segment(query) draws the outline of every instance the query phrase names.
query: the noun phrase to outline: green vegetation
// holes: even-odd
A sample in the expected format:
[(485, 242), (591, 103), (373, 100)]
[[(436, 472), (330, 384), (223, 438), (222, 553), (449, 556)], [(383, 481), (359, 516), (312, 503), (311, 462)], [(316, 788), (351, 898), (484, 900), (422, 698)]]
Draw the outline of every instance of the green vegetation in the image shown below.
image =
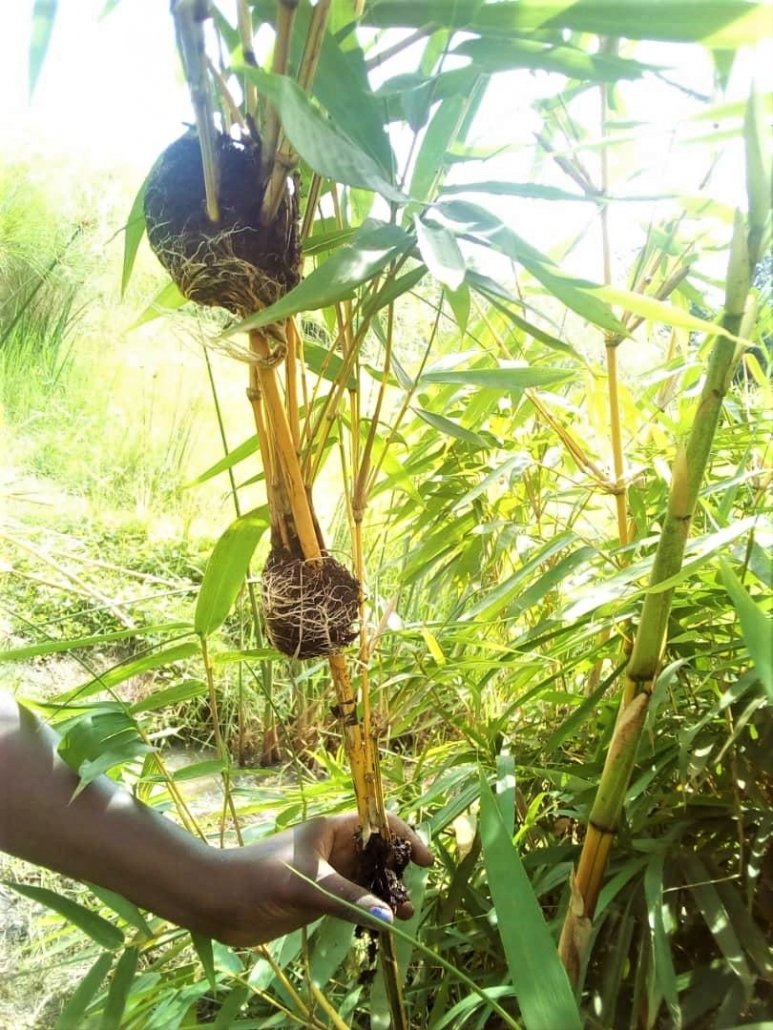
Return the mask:
[[(286, 324), (290, 357), (258, 383), (265, 392), (274, 381), (330, 551), (363, 579), (368, 594), (360, 642), (350, 649), (360, 719), (389, 805), (427, 831), (437, 867), (408, 875), (417, 915), (398, 927), (374, 978), (352, 927), (328, 919), (252, 953), (201, 941), (110, 896), (14, 867), (17, 891), (53, 910), (20, 949), (19, 980), (85, 956), (77, 988), (59, 977), (38, 1026), (215, 1027), (642, 1027), (723, 1028), (764, 1023), (773, 1001), (769, 934), (773, 911), (770, 427), (769, 165), (765, 149), (770, 98), (725, 93), (764, 27), (764, 8), (737, 0), (555, 5), (447, 3), (376, 0), (353, 22), (349, 4), (333, 4), (314, 77), (303, 79), (303, 43), (327, 6), (302, 4), (289, 27), (283, 6), (251, 4), (251, 17), (289, 35), (289, 67), (276, 54), (260, 69), (240, 61), (240, 29), (218, 14), (215, 27), (234, 63), (211, 94), (232, 120), (244, 104), (279, 152), (294, 151), (300, 166), (305, 279), (265, 311), (229, 322), (185, 304), (143, 245), (141, 220), (129, 218), (125, 253), (96, 264), (93, 249), (108, 227), (59, 217), (18, 168), (6, 168), (0, 214), (0, 372), (9, 518), (3, 529), (5, 675), (60, 730), (83, 777), (100, 768), (208, 835), (257, 836), (310, 815), (362, 805), (356, 768), (353, 783), (327, 661), (285, 659), (266, 642), (254, 581), (270, 547), (262, 415), (243, 398), (266, 325)], [(515, 177), (496, 158), (504, 138), (491, 97), (514, 84), (530, 91), (530, 132), (507, 125)], [(640, 141), (657, 130), (647, 90), (684, 105), (672, 163)], [(727, 206), (718, 158), (728, 149), (746, 170), (743, 211)], [(52, 689), (43, 672), (66, 656), (68, 681)], [(33, 68), (46, 50), (45, 19), (36, 35)], [(657, 58), (649, 40), (680, 44)]]

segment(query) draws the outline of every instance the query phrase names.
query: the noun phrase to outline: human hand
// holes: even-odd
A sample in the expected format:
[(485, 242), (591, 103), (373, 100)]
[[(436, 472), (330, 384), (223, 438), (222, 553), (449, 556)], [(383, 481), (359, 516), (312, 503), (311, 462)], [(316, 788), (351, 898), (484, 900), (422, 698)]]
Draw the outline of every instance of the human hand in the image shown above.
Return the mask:
[[(356, 915), (344, 901), (385, 922), (392, 922), (392, 913), (387, 904), (354, 881), (358, 867), (358, 854), (355, 836), (359, 823), (356, 813), (310, 820), (246, 847), (211, 852), (213, 867), (209, 880), (208, 916), (212, 923), (212, 936), (235, 947), (260, 944), (305, 925), (326, 914), (357, 922)], [(397, 817), (389, 816), (389, 825), (394, 834), (407, 839), (413, 848), (412, 860), (419, 866), (430, 866), (433, 861), (431, 852), (412, 829)], [(409, 901), (398, 906), (396, 916), (402, 919), (409, 918), (414, 911)]]

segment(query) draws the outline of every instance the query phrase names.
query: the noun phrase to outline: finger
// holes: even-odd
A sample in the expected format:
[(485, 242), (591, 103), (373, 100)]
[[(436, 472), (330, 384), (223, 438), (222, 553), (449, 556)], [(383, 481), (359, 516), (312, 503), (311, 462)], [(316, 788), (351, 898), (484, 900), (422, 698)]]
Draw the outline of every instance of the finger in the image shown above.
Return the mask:
[[(374, 919), (386, 924), (393, 922), (393, 914), (387, 903), (357, 884), (336, 873), (331, 866), (321, 869), (322, 875), (317, 879), (318, 888), (314, 893), (314, 903), (322, 914), (334, 915), (351, 922), (369, 922)], [(360, 913), (371, 918), (359, 919)], [(355, 906), (359, 913), (351, 907)]]
[(388, 819), (391, 831), (398, 836), (405, 838), (410, 842), (412, 849), (412, 861), (419, 866), (428, 867), (434, 865), (434, 858), (432, 853), (413, 828), (397, 816), (389, 814)]

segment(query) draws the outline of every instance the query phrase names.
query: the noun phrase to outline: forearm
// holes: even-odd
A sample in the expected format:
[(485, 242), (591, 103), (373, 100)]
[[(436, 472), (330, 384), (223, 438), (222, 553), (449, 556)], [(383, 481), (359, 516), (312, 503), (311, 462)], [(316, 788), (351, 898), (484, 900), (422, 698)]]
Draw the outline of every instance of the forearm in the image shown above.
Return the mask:
[(6, 696), (0, 694), (0, 849), (78, 880), (91, 882), (115, 891), (168, 920), (208, 934), (213, 932), (214, 913), (207, 911), (208, 886), (219, 853), (136, 800), (106, 777), (101, 777), (72, 799), (79, 779), (57, 754), (57, 736), (25, 709)]

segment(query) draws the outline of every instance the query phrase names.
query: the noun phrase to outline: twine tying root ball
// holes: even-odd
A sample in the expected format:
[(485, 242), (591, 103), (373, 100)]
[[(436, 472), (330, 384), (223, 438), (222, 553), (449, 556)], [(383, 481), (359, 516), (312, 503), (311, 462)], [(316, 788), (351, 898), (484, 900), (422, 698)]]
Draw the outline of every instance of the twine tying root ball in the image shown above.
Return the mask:
[(215, 153), (217, 166), (219, 219), (215, 224), (208, 219), (201, 152), (197, 134), (189, 131), (161, 153), (148, 178), (144, 199), (144, 214), (150, 246), (186, 298), (207, 306), (219, 306), (242, 318), (276, 301), (299, 282), (301, 254), (297, 226), (297, 195), (288, 187), (273, 221), (266, 225), (261, 221), (261, 207), (266, 186), (263, 174), (260, 143), (249, 139), (237, 141), (222, 133), (216, 136)]
[(316, 561), (308, 561), (275, 547), (270, 553), (263, 572), (261, 584), (264, 618), (268, 635), (275, 648), (289, 657), (305, 659), (327, 656), (338, 652), (356, 638), (361, 590), (359, 581), (338, 561), (327, 555)]

